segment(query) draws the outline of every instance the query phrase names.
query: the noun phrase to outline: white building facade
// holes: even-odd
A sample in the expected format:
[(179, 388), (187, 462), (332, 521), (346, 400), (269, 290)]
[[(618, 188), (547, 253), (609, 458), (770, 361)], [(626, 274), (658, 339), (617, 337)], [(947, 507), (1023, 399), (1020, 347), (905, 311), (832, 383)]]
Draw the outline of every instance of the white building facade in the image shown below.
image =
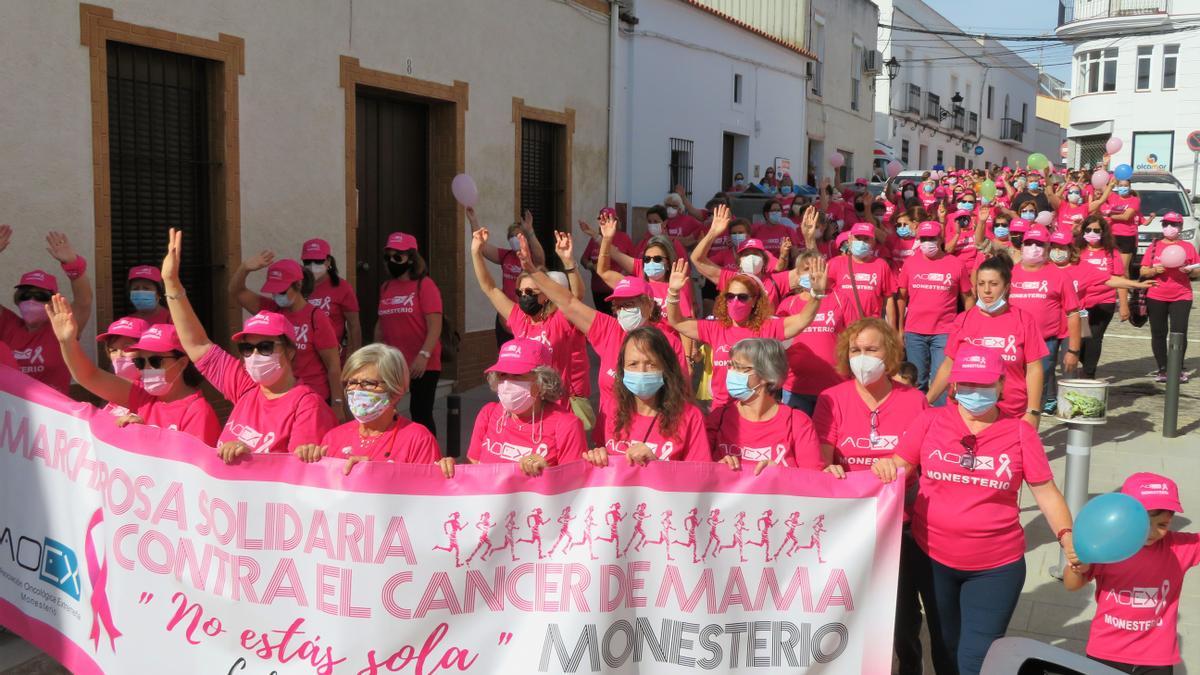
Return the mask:
[[(1123, 0), (1106, 4), (1081, 0), (1061, 0), (1057, 35), (1065, 39), (1082, 40), (1075, 45), (1069, 117), (1068, 146), (1070, 164), (1080, 166), (1102, 162), (1106, 142), (1111, 136), (1123, 140), (1123, 149), (1112, 158), (1112, 164), (1130, 164), (1136, 171), (1171, 171), (1186, 186), (1195, 186), (1193, 166), (1196, 155), (1186, 146), (1187, 135), (1200, 129), (1200, 78), (1193, 71), (1200, 56), (1200, 33), (1188, 30), (1172, 32), (1200, 18), (1200, 0)], [(1125, 37), (1112, 38), (1114, 33), (1123, 33)]]
[[(959, 32), (958, 27), (920, 0), (879, 0), (880, 22), (879, 38), (885, 63), (894, 58), (898, 63), (895, 80), (888, 78), (886, 66), (878, 77), (879, 91), (876, 100), (875, 133), (876, 141), (909, 169), (926, 169), (939, 164), (949, 168), (975, 168), (1023, 163), (1033, 150), (1038, 74), (1035, 67), (998, 42), (898, 29), (903, 28)], [(883, 25), (898, 27), (894, 31)]]
[(613, 152), (617, 187), (615, 200), (636, 211), (660, 203), (675, 184), (682, 184), (700, 206), (715, 193), (729, 187), (736, 172), (751, 180), (760, 179), (767, 167), (790, 173), (797, 184), (803, 182), (806, 153), (806, 65), (813, 61), (804, 49), (692, 0), (636, 0), (623, 19), (616, 59), (618, 80), (613, 103), (616, 131)]

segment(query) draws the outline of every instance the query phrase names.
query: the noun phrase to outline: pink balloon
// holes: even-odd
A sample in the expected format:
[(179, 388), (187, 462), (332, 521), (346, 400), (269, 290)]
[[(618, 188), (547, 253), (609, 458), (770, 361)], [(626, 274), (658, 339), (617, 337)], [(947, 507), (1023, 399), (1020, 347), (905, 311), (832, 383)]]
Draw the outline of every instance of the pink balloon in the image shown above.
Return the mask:
[(886, 170), (888, 178), (894, 178), (903, 171), (903, 166), (898, 160), (892, 160), (887, 165)]
[(842, 167), (845, 163), (845, 159), (843, 155), (839, 152), (835, 152), (830, 155), (829, 161), (833, 168), (837, 169)]
[(1035, 220), (1036, 223), (1044, 226), (1050, 225), (1054, 219), (1054, 213), (1050, 211), (1040, 211)]
[(1116, 137), (1110, 137), (1105, 146), (1107, 154), (1113, 155), (1119, 152), (1123, 146), (1123, 141)]
[(1098, 190), (1103, 190), (1110, 180), (1111, 176), (1106, 170), (1100, 169), (1092, 173), (1091, 183), (1094, 188)]
[(477, 204), (479, 196), (476, 184), (468, 174), (463, 173), (455, 176), (451, 185), (452, 193), (456, 200), (463, 206), (469, 208), (473, 207)]
[(1186, 252), (1183, 246), (1179, 245), (1170, 245), (1164, 249), (1161, 255), (1160, 261), (1163, 266), (1167, 268), (1178, 268), (1183, 266), (1186, 262)]

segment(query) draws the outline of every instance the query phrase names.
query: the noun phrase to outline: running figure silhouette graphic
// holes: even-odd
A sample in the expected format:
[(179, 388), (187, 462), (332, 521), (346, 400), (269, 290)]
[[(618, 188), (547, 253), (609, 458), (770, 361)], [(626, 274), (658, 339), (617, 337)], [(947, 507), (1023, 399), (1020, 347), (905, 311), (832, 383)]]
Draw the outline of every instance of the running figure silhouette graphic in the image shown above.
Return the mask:
[(645, 544), (650, 545), (664, 545), (666, 552), (666, 559), (669, 561), (674, 561), (670, 548), (672, 543), (671, 534), (675, 529), (672, 522), (673, 514), (672, 510), (668, 509), (664, 511), (660, 521), (660, 535), (658, 539), (653, 541), (646, 541)]
[(721, 547), (720, 550), (724, 550), (736, 547), (738, 549), (740, 561), (744, 563), (749, 561), (744, 554), (744, 533), (750, 530), (746, 527), (745, 520), (746, 516), (745, 512), (739, 512), (735, 518), (733, 538), (730, 543)]
[(822, 556), (821, 543), (821, 533), (826, 531), (824, 524), (825, 514), (820, 514), (813, 521), (810, 541), (807, 545), (799, 546), (800, 549), (811, 549), (815, 548), (819, 563), (826, 563)]
[(547, 553), (548, 556), (553, 556), (559, 545), (565, 541), (566, 545), (562, 548), (564, 554), (569, 548), (573, 540), (569, 529), (571, 521), (575, 519), (571, 514), (571, 508), (568, 504), (563, 510), (557, 520), (560, 525), (559, 536)]
[(489, 531), (493, 525), (490, 512), (484, 512), (475, 526), (480, 533), (479, 539), (477, 545), (465, 561), (465, 565), (469, 566), (472, 561), (482, 548), (486, 547), (486, 550), (481, 557), (482, 561), (490, 554), (493, 548), (489, 535)]
[(699, 564), (701, 560), (698, 556), (696, 530), (699, 524), (698, 513), (698, 509), (693, 506), (685, 517), (683, 522), (684, 530), (687, 535), (686, 541), (676, 541), (675, 543), (690, 549), (693, 557), (693, 563)]
[(629, 552), (630, 547), (637, 543), (634, 551), (640, 551), (648, 540), (644, 530), (644, 522), (649, 516), (646, 511), (647, 504), (644, 502), (638, 504), (634, 512), (630, 517), (635, 521), (634, 531), (626, 545), (623, 554), (627, 556)]
[(765, 557), (765, 562), (771, 562), (772, 558), (770, 550), (770, 530), (778, 522), (772, 518), (774, 510), (767, 508), (756, 522), (760, 533), (760, 540), (756, 542), (748, 542), (752, 545), (763, 548)]
[(552, 522), (548, 519), (543, 517), (543, 510), (539, 507), (535, 507), (527, 518), (527, 524), (530, 529), (530, 539), (518, 539), (516, 543), (528, 543), (536, 545), (537, 555), (539, 560), (544, 559), (542, 539), (540, 531), (542, 526)]
[(567, 552), (575, 548), (586, 544), (591, 560), (597, 560), (598, 556), (594, 554), (593, 545), (594, 539), (592, 533), (592, 529), (595, 524), (594, 506), (589, 505), (584, 514), (583, 519), (583, 532), (581, 538), (565, 547), (564, 552)]
[(788, 517), (785, 522), (787, 529), (783, 542), (773, 556), (776, 559), (780, 558), (780, 553), (787, 547), (786, 556), (791, 557), (795, 551), (800, 548), (796, 535), (796, 530), (804, 523), (800, 519), (800, 512), (794, 511)]
[(704, 559), (710, 558), (710, 554), (715, 557), (723, 547), (716, 527), (726, 521), (720, 517), (720, 508), (716, 509), (711, 509), (706, 521), (709, 526), (708, 540), (705, 551), (701, 557)]
[(460, 512), (457, 511), (452, 513), (448, 519), (444, 522), (443, 527), (444, 532), (448, 539), (448, 546), (433, 545), (433, 550), (441, 550), (453, 553), (455, 557), (456, 567), (462, 567), (461, 554), (460, 548), (458, 542), (458, 533), (465, 528), (466, 523), (460, 519)]
[(516, 541), (514, 538), (515, 533), (519, 528), (516, 522), (516, 511), (512, 510), (507, 514), (504, 524), (505, 536), (502, 544), (498, 547), (493, 548), (481, 557), (481, 560), (487, 560), (491, 555), (507, 549), (510, 553), (511, 561), (515, 562), (519, 560), (516, 554)]
[(625, 517), (621, 510), (621, 506), (619, 502), (614, 502), (605, 516), (605, 520), (610, 529), (608, 537), (596, 537), (600, 541), (613, 544), (616, 552), (616, 558), (620, 558), (622, 554), (619, 539), (619, 524)]

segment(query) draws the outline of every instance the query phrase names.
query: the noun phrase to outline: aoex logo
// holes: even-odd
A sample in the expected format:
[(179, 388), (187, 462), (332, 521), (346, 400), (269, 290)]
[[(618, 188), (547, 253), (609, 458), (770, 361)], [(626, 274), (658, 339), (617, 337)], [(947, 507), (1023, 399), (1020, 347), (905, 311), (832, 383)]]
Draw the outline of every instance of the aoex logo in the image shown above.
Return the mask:
[(22, 535), (16, 538), (10, 528), (5, 528), (0, 535), (0, 554), (7, 553), (10, 560), (23, 569), (37, 574), (40, 580), (66, 593), (76, 600), (80, 600), (82, 587), (76, 554), (72, 549), (51, 538), (47, 537), (41, 541)]

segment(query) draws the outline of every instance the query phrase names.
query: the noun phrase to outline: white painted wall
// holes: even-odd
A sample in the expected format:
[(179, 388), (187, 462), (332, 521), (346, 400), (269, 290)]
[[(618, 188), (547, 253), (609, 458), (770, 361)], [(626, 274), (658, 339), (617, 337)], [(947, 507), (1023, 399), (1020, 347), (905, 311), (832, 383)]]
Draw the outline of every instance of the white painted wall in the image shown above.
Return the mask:
[[(832, 174), (832, 167), (827, 164), (827, 158), (836, 148), (854, 152), (854, 174), (859, 177), (871, 176), (874, 145), (874, 125), (876, 87), (887, 79), (881, 65), (879, 75), (862, 74), (861, 63), (851, 63), (855, 39), (862, 43), (863, 53), (877, 49), (878, 7), (868, 0), (812, 0), (808, 35), (813, 36), (817, 23), (824, 21), (824, 58), (822, 62), (820, 96), (812, 94), (814, 82), (808, 88), (808, 135), (810, 140), (820, 145), (820, 164), (815, 167), (818, 179)], [(850, 81), (852, 68), (856, 68), (861, 82), (858, 111), (851, 109)], [(816, 49), (812, 37), (807, 43), (810, 50)]]
[[(748, 136), (745, 164), (734, 167), (750, 177), (757, 176), (779, 156), (790, 158), (794, 173), (803, 169), (805, 130), (804, 56), (679, 0), (638, 0), (634, 10), (639, 22), (631, 31), (623, 31), (618, 58), (621, 80), (618, 90), (618, 139), (615, 157), (618, 169), (617, 200), (638, 208), (660, 203), (669, 189), (670, 138), (694, 140), (693, 198), (701, 205), (721, 186), (723, 132)], [(743, 96), (741, 105), (733, 103), (733, 74), (743, 75)]]
[(1064, 161), (1061, 151), (1063, 143), (1066, 139), (1066, 130), (1053, 121), (1035, 117), (1034, 134), (1032, 146), (1032, 152), (1042, 153), (1056, 166), (1062, 165)]
[[(605, 201), (608, 35), (607, 18), (569, 4), (550, 0), (507, 0), (502, 8), (469, 0), (410, 1), (368, 0), (317, 2), (214, 0), (198, 3), (175, 0), (115, 0), (100, 3), (115, 10), (115, 19), (215, 40), (221, 32), (245, 39), (246, 72), (239, 84), (242, 249), (249, 252), (273, 246), (283, 255), (294, 255), (303, 239), (319, 235), (329, 238), (344, 270), (352, 266), (344, 258), (344, 93), (338, 83), (340, 55), (359, 57), (362, 66), (447, 84), (461, 79), (470, 85), (466, 127), (466, 164), (481, 192), (480, 216), (487, 222), (503, 226), (512, 221), (514, 187), (512, 97), (523, 97), (527, 105), (552, 109), (575, 108), (573, 220), (594, 215)], [(0, 92), (0, 155), (9, 160), (0, 164), (0, 221), (12, 224), (17, 234), (3, 257), (0, 286), (10, 287), (21, 272), (40, 265), (58, 271), (43, 249), (45, 230), (64, 229), (83, 255), (94, 263), (91, 125), (88, 49), (81, 45), (78, 3), (15, 0), (0, 4)], [(493, 313), (475, 284), (467, 262), (466, 332), (491, 328)]]

